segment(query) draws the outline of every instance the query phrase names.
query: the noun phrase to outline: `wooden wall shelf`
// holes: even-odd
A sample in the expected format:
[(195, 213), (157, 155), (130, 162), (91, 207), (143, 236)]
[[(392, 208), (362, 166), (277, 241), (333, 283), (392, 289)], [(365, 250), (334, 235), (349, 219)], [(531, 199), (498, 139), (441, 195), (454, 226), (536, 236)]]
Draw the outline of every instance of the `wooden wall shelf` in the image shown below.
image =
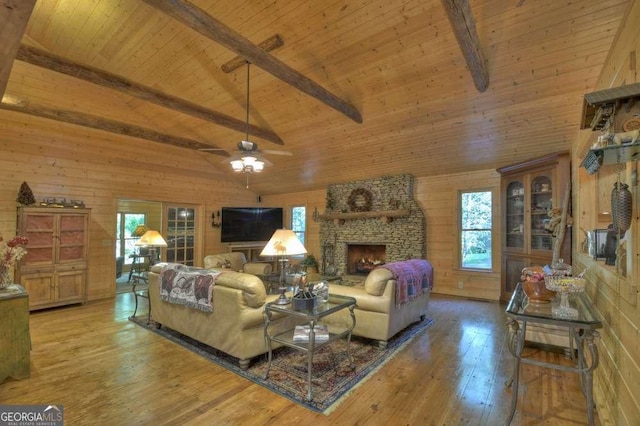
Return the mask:
[(410, 211), (405, 209), (400, 210), (384, 210), (374, 211), (358, 212), (336, 213), (319, 214), (319, 218), (325, 220), (333, 220), (335, 223), (340, 224), (347, 220), (366, 219), (373, 219), (378, 218), (385, 223), (389, 223), (395, 218), (410, 217)]

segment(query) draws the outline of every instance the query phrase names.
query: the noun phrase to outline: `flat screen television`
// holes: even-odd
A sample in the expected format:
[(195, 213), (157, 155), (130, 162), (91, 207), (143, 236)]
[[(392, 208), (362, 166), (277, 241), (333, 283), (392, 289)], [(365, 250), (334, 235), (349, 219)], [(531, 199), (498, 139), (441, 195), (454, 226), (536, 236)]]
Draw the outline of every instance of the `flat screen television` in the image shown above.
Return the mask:
[(283, 228), (283, 208), (275, 207), (223, 207), (221, 214), (221, 242), (264, 242), (268, 241), (276, 230)]

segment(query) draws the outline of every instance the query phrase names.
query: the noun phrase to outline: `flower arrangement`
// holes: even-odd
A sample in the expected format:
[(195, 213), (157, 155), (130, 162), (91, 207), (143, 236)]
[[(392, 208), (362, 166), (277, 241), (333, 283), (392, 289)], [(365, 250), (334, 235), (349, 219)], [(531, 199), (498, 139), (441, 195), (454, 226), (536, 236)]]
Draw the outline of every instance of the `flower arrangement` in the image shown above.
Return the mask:
[(7, 287), (10, 283), (11, 279), (9, 273), (11, 268), (26, 255), (27, 251), (23, 246), (28, 243), (28, 238), (21, 236), (16, 236), (8, 241), (5, 241), (0, 235), (0, 288)]

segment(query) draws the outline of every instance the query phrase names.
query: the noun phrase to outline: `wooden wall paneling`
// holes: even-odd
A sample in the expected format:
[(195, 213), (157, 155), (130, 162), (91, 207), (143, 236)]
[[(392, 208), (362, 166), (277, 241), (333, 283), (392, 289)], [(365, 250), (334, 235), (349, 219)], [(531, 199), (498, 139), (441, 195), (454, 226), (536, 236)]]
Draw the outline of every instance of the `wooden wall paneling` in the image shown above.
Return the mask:
[[(0, 231), (6, 237), (15, 234), (17, 204), (15, 200), (21, 181), (27, 181), (39, 202), (44, 197), (53, 197), (83, 200), (91, 209), (88, 299), (93, 300), (114, 296), (115, 256), (113, 242), (115, 238), (115, 217), (118, 199), (188, 202), (197, 200), (205, 205), (211, 203), (216, 205), (254, 202), (256, 196), (241, 185), (229, 181), (223, 173), (197, 173), (192, 170), (192, 158), (170, 150), (150, 149), (144, 161), (132, 162), (119, 151), (121, 146), (127, 155), (126, 144), (119, 145), (100, 132), (89, 130), (75, 134), (68, 133), (69, 126), (56, 124), (52, 126), (49, 121), (2, 111), (0, 117), (4, 137), (0, 143), (0, 180), (3, 188), (0, 192)], [(205, 254), (209, 249), (209, 245), (219, 246), (219, 234), (207, 227), (205, 231)], [(68, 157), (56, 157), (56, 152), (61, 154)]]
[[(486, 171), (454, 174), (416, 179), (415, 197), (423, 208), (427, 222), (427, 258), (434, 262), (434, 292), (437, 293), (489, 300), (500, 300), (500, 261), (499, 244), (500, 240), (499, 211), (500, 176), (494, 170)], [(494, 218), (495, 228), (492, 251), (494, 268), (492, 272), (477, 272), (460, 270), (457, 263), (459, 258), (457, 241), (458, 235), (458, 207), (457, 202), (458, 190), (489, 189), (494, 192), (495, 211)], [(458, 288), (458, 281), (463, 281), (463, 289)]]
[[(638, 253), (640, 246), (638, 239), (638, 205), (634, 204), (634, 219), (631, 229), (627, 233), (632, 243), (629, 249), (633, 253), (630, 277), (624, 278), (612, 267), (604, 265), (602, 261), (597, 261), (582, 253), (575, 255), (579, 269), (587, 269), (588, 285), (587, 290), (604, 320), (604, 326), (599, 344), (601, 365), (595, 372), (595, 398), (601, 422), (612, 424), (636, 424), (640, 419), (640, 401), (636, 398), (640, 391), (639, 386), (640, 368), (635, 358), (640, 344), (640, 308), (636, 284), (638, 280)], [(638, 82), (637, 74), (631, 65), (630, 52), (636, 52), (640, 46), (640, 38), (636, 29), (637, 23), (640, 19), (640, 2), (633, 2), (618, 32), (594, 90), (598, 90)], [(574, 218), (574, 227), (590, 229), (598, 223), (597, 214), (585, 211), (594, 207), (588, 203), (603, 197), (612, 188), (600, 188), (598, 177), (589, 177), (579, 171), (578, 203), (581, 213)], [(590, 146), (590, 138), (582, 132), (574, 143), (573, 156), (573, 168), (578, 167), (583, 156)], [(630, 186), (635, 201), (640, 196), (637, 186)]]

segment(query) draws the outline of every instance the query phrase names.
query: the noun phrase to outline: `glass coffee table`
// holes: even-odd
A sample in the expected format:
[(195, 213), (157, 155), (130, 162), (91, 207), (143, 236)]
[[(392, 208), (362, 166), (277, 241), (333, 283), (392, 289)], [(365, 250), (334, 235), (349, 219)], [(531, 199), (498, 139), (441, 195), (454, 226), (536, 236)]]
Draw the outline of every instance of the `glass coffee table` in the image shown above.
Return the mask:
[[(272, 343), (275, 342), (307, 353), (307, 374), (308, 388), (307, 399), (312, 401), (312, 364), (314, 352), (319, 348), (346, 336), (346, 350), (351, 368), (355, 367), (351, 358), (350, 347), (351, 333), (355, 326), (356, 322), (354, 311), (356, 304), (355, 298), (330, 294), (327, 302), (318, 301), (316, 308), (308, 310), (294, 310), (292, 304), (280, 305), (273, 302), (265, 304), (264, 314), (265, 318), (264, 333), (268, 349), (268, 364), (264, 379), (268, 378), (273, 356)], [(294, 342), (294, 332), (293, 328), (273, 334), (268, 333), (273, 313), (296, 318), (296, 323), (309, 325), (309, 342)], [(351, 326), (340, 329), (332, 326), (327, 340), (316, 342), (314, 329), (316, 325), (320, 324), (321, 319), (344, 309), (350, 309)]]

